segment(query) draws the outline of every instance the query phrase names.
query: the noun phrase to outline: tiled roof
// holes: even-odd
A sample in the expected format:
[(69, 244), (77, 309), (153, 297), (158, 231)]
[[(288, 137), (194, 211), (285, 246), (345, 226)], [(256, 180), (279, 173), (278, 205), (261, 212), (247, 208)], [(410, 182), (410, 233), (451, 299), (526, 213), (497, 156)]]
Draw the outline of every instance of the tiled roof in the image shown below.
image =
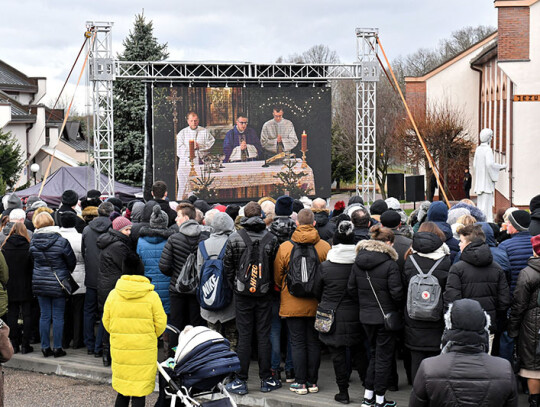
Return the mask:
[(13, 89), (24, 90), (32, 92), (36, 92), (38, 89), (35, 79), (30, 78), (6, 63), (0, 60), (0, 89)]
[(36, 118), (35, 114), (31, 114), (27, 108), (5, 93), (0, 90), (0, 102), (7, 103), (11, 105), (12, 122), (35, 122)]
[(79, 131), (80, 129), (80, 122), (75, 120), (76, 121), (67, 121), (62, 138), (63, 142), (79, 152), (83, 152), (88, 150), (87, 142)]

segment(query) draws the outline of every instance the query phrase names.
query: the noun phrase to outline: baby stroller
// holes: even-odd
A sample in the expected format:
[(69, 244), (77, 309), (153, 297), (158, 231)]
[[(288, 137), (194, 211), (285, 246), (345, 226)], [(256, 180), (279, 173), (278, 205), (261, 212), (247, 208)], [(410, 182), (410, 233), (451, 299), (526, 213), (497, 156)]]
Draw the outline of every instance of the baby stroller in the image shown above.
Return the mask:
[[(230, 350), (230, 342), (220, 334), (208, 328), (200, 326), (196, 327), (187, 327), (181, 334), (175, 327), (168, 325), (168, 329), (180, 334), (177, 348), (175, 353), (175, 357), (158, 364), (158, 370), (167, 384), (165, 392), (171, 399), (171, 407), (175, 407), (177, 399), (181, 402), (180, 406), (187, 407), (203, 406), (208, 407), (236, 407), (236, 404), (224, 387), (223, 381), (232, 373), (240, 369), (240, 364), (238, 356)], [(195, 397), (211, 394), (215, 395), (219, 393), (225, 397), (219, 399), (202, 402), (195, 400)]]

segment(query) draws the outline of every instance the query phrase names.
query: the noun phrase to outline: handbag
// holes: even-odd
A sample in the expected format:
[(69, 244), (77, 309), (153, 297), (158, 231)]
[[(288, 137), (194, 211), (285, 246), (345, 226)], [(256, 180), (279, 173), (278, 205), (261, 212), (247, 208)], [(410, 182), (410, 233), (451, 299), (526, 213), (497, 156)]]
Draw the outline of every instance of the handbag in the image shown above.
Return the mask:
[(71, 274), (68, 274), (68, 276), (61, 280), (59, 278), (52, 266), (48, 257), (44, 251), (42, 251), (48, 263), (50, 268), (56, 279), (60, 285), (65, 294), (69, 296), (76, 292), (80, 287)]
[(386, 313), (384, 311), (373, 286), (368, 272), (365, 270), (367, 278), (376, 300), (383, 316), (384, 324), (386, 331), (397, 331), (401, 330), (404, 326), (404, 322), (402, 314), (396, 311), (393, 311)]
[(340, 304), (345, 296), (346, 290), (345, 290), (340, 299), (336, 305), (334, 309), (320, 307), (320, 304), (318, 307), (316, 313), (314, 326), (315, 330), (321, 333), (331, 333), (335, 327), (334, 323), (335, 321), (335, 313)]

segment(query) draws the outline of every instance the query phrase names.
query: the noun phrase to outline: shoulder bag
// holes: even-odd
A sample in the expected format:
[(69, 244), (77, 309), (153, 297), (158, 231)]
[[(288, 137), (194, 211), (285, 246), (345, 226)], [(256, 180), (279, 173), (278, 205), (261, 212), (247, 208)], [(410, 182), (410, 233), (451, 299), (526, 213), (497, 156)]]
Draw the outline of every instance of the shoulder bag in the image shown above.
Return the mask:
[(388, 313), (385, 313), (379, 300), (370, 278), (369, 273), (365, 270), (367, 278), (376, 300), (383, 316), (385, 329), (388, 331), (398, 331), (402, 329), (404, 325), (403, 317), (402, 314), (396, 311), (392, 311)]
[(80, 288), (79, 286), (73, 277), (72, 274), (68, 274), (68, 276), (61, 280), (60, 280), (58, 276), (54, 270), (47, 255), (46, 255), (45, 251), (42, 251), (48, 263), (51, 270), (62, 289), (66, 295), (70, 296)]
[(342, 301), (346, 293), (346, 288), (343, 293), (338, 302), (334, 308), (323, 308), (319, 305), (316, 312), (314, 327), (316, 331), (327, 334), (332, 332), (335, 327), (335, 313), (337, 309)]

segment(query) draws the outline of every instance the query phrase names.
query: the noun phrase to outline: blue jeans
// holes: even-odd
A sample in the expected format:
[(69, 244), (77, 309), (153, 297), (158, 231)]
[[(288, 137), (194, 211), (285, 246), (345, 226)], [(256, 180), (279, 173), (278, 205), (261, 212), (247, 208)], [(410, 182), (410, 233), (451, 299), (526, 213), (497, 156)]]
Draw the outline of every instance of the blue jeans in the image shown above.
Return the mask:
[[(102, 350), (103, 327), (98, 309), (97, 296), (97, 290), (87, 287), (84, 302), (84, 342), (88, 350), (91, 351), (98, 352)], [(96, 320), (99, 320), (99, 324), (96, 336), (94, 331)]]
[(53, 330), (53, 339), (54, 349), (58, 349), (62, 348), (62, 343), (64, 323), (64, 316), (66, 301), (66, 297), (54, 297), (38, 296), (38, 300), (41, 312), (39, 325), (40, 329), (41, 347), (43, 349), (50, 348), (50, 326), (52, 320)]
[[(280, 298), (272, 298), (272, 313), (271, 336), (270, 336), (272, 352), (271, 359), (271, 368), (276, 371), (280, 368), (281, 358), (281, 334), (282, 320), (279, 315), (280, 302)], [(288, 371), (293, 369), (293, 367), (290, 338), (287, 334), (287, 353), (285, 365), (285, 370)]]

